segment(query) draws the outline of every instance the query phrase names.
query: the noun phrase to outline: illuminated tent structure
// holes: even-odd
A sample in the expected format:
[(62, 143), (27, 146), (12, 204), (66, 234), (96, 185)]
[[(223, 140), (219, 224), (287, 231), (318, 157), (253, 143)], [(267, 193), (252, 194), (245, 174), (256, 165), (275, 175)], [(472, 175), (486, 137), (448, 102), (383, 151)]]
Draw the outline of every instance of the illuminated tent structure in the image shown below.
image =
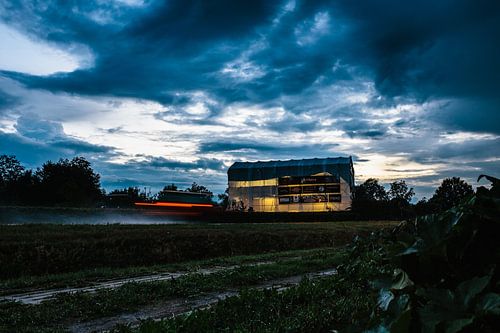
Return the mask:
[(351, 194), (354, 189), (354, 170), (351, 156), (334, 158), (257, 162), (236, 162), (228, 170), (229, 210), (264, 212), (318, 212), (347, 210), (351, 205)]

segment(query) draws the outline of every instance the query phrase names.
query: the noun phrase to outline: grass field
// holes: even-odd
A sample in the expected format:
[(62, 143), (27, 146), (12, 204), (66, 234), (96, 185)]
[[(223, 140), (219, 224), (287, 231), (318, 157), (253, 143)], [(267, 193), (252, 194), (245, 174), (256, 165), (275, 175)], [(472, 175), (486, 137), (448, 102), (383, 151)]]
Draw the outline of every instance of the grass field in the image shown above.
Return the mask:
[[(154, 304), (169, 299), (183, 297), (191, 297), (213, 291), (221, 291), (230, 288), (238, 288), (251, 286), (272, 279), (306, 273), (332, 267), (338, 265), (344, 261), (345, 253), (338, 249), (322, 249), (296, 253), (302, 256), (285, 259), (281, 259), (273, 263), (253, 266), (243, 266), (205, 275), (194, 273), (175, 279), (157, 282), (139, 283), (130, 283), (118, 288), (109, 290), (102, 290), (92, 294), (82, 293), (58, 295), (55, 299), (46, 301), (38, 305), (25, 305), (8, 302), (0, 305), (0, 325), (14, 331), (35, 331), (57, 329), (63, 329), (68, 323), (88, 320), (137, 310), (142, 306)], [(262, 259), (254, 257), (251, 260)], [(240, 258), (246, 260), (251, 258)]]
[[(162, 272), (185, 271), (187, 275), (171, 280), (126, 284), (117, 288), (90, 293), (60, 294), (37, 305), (0, 301), (0, 332), (52, 332), (65, 331), (76, 323), (133, 312), (174, 299), (188, 299), (230, 289), (241, 291), (241, 296), (221, 302), (207, 311), (195, 311), (193, 316), (151, 323), (145, 322), (138, 327), (116, 326), (114, 331), (175, 332), (217, 331), (221, 326), (229, 327), (231, 331), (272, 331), (288, 323), (269, 321), (269, 317), (282, 313), (281, 320), (290, 320), (291, 331), (306, 331), (308, 324), (319, 329), (321, 325), (347, 327), (352, 317), (362, 324), (376, 301), (376, 295), (366, 291), (367, 278), (363, 274), (373, 276), (384, 266), (379, 258), (366, 257), (366, 268), (353, 279), (336, 276), (328, 277), (316, 282), (305, 280), (298, 286), (279, 293), (272, 290), (257, 290), (246, 292), (247, 288), (280, 278), (285, 278), (336, 267), (345, 271), (344, 276), (352, 274), (351, 258), (344, 248), (357, 235), (367, 235), (397, 223), (382, 221), (361, 222), (248, 224), (123, 225), (0, 225), (0, 296), (30, 290), (90, 285), (95, 282), (113, 278), (127, 277)], [(251, 311), (262, 323), (250, 322), (243, 317), (238, 319), (240, 326), (233, 326), (231, 316), (241, 316), (252, 303)], [(208, 274), (197, 274), (197, 269), (221, 266), (228, 269)], [(293, 312), (300, 316), (319, 315), (315, 320), (304, 318), (296, 321), (290, 317)], [(334, 316), (320, 309), (330, 303)]]
[(377, 294), (369, 284), (381, 274), (389, 271), (392, 267), (386, 263), (380, 253), (367, 251), (355, 259), (349, 255), (342, 257), (343, 261), (339, 266), (339, 274), (316, 280), (303, 279), (299, 285), (285, 290), (272, 289), (268, 290), (245, 289), (238, 295), (221, 301), (209, 308), (196, 310), (187, 314), (157, 321), (149, 320), (141, 322), (139, 326), (117, 325), (112, 332), (119, 333), (210, 332), (363, 332), (370, 328), (372, 315), (377, 303)]
[(355, 234), (365, 234), (385, 226), (395, 225), (395, 222), (370, 221), (362, 222), (248, 224), (200, 224), (178, 225), (0, 225), (0, 276), (2, 280), (40, 275), (64, 273), (95, 269), (146, 266), (232, 256), (265, 253), (269, 252), (337, 246), (350, 242)]

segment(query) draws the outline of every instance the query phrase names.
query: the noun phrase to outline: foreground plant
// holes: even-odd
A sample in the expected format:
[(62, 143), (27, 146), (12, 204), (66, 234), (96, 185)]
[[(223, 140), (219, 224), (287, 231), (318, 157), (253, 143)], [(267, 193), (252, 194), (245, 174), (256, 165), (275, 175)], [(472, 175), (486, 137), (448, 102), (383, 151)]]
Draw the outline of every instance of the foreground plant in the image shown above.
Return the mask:
[(497, 332), (500, 325), (500, 296), (499, 275), (500, 249), (499, 245), (500, 229), (500, 181), (493, 177), (486, 177), (494, 184), (490, 190), (480, 186), (475, 196), (469, 198), (461, 204), (443, 213), (425, 216), (403, 224), (393, 233), (393, 245), (388, 254), (399, 268), (392, 275), (374, 282), (375, 286), (380, 288), (378, 306), (373, 318), (378, 324), (373, 331), (380, 332), (444, 332), (451, 333), (464, 331), (473, 332)]

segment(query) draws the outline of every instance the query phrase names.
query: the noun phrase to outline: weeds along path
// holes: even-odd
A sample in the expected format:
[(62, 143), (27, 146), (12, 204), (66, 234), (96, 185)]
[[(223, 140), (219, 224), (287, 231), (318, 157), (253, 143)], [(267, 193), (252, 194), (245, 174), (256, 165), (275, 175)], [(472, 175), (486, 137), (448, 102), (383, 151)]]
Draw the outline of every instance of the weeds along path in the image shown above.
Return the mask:
[(12, 301), (14, 296), (10, 295), (11, 300), (0, 301), (0, 332), (3, 328), (9, 332), (41, 332), (66, 331), (71, 328), (85, 332), (88, 323), (88, 331), (99, 330), (101, 326), (105, 327), (122, 323), (136, 323), (138, 318), (163, 318), (208, 306), (219, 300), (235, 294), (249, 287), (266, 288), (284, 288), (299, 283), (302, 276), (316, 277), (336, 273), (331, 267), (337, 267), (345, 262), (348, 253), (342, 248), (325, 249), (310, 251), (287, 252), (285, 257), (262, 257), (249, 261), (234, 263), (208, 267), (187, 272), (164, 273), (136, 278), (109, 281), (98, 286), (79, 288), (70, 288), (71, 292), (63, 289), (19, 295), (15, 295), (18, 301)]
[[(201, 296), (175, 299), (171, 300), (152, 306), (145, 307), (138, 311), (100, 319), (74, 324), (68, 327), (69, 331), (75, 333), (98, 332), (108, 331), (119, 325), (127, 325), (131, 327), (136, 327), (142, 321), (147, 319), (158, 320), (184, 314), (197, 309), (201, 309), (209, 307), (216, 303), (225, 299), (239, 294), (239, 289), (229, 289), (227, 290), (208, 293)], [(338, 272), (335, 268), (326, 270), (267, 281), (257, 285), (248, 287), (259, 290), (266, 289), (271, 289), (284, 290), (300, 283), (303, 278), (314, 279), (333, 275)]]
[[(117, 288), (129, 283), (141, 283), (156, 282), (180, 278), (189, 274), (197, 274), (206, 275), (224, 271), (233, 270), (240, 267), (250, 267), (262, 265), (267, 265), (276, 263), (278, 261), (260, 261), (262, 262), (257, 262), (239, 265), (220, 266), (216, 266), (208, 268), (201, 268), (195, 271), (171, 272), (165, 272), (143, 276), (115, 279), (98, 283), (90, 286), (84, 287), (40, 290), (32, 292), (9, 295), (0, 297), (0, 301), (12, 301), (19, 302), (23, 304), (28, 304), (35, 305), (64, 293), (68, 294), (83, 293), (94, 293), (100, 290)], [(301, 257), (292, 257), (287, 260), (299, 259)]]

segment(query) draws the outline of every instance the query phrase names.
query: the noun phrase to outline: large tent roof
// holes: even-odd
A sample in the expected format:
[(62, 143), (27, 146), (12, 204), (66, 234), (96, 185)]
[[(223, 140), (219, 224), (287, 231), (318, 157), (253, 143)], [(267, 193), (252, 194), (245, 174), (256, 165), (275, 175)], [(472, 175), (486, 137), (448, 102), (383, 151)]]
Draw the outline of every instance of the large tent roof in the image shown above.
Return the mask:
[(347, 182), (354, 187), (354, 171), (351, 157), (339, 157), (335, 158), (321, 158), (294, 160), (278, 161), (236, 162), (228, 169), (228, 181), (245, 181), (269, 179), (287, 176), (301, 176), (303, 177), (325, 172), (342, 177)]

